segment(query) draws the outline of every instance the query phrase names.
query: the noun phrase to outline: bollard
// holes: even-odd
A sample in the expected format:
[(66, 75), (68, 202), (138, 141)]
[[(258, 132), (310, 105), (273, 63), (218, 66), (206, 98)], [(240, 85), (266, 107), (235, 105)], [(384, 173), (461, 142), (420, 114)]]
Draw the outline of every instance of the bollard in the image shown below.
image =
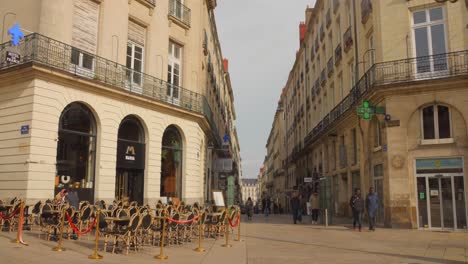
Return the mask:
[(327, 229), (328, 225), (328, 209), (325, 209), (325, 226)]
[(94, 253), (93, 254), (88, 256), (89, 259), (101, 259), (104, 257), (98, 254), (99, 232), (99, 225), (101, 210), (102, 209), (98, 208), (96, 214), (97, 214), (96, 218), (95, 243)]
[(64, 221), (66, 210), (66, 209), (64, 206), (62, 210), (61, 221), (59, 235), (59, 237), (58, 246), (52, 249), (54, 251), (61, 252), (67, 250), (64, 248), (62, 248), (62, 241), (63, 235)]
[(225, 225), (225, 244), (222, 245), (222, 247), (224, 247), (229, 248), (233, 246), (229, 244), (229, 228), (228, 230), (229, 225), (228, 216), (229, 213), (226, 208)]
[(162, 229), (161, 241), (160, 250), (160, 254), (154, 257), (154, 258), (162, 260), (164, 260), (168, 259), (168, 256), (164, 255), (164, 242), (165, 236), (166, 216), (165, 218), (166, 213), (164, 209), (162, 220), (163, 220)]
[(10, 242), (14, 243), (18, 243), (17, 244), (21, 243), (21, 233), (23, 228), (24, 216), (24, 201), (21, 201), (20, 206), (20, 214), (18, 220), (18, 227), (16, 239), (14, 239)]
[(238, 236), (236, 240), (234, 240), (239, 242), (243, 241), (241, 239), (241, 213), (239, 209), (238, 208), (238, 213), (237, 211), (239, 219), (238, 226)]
[(193, 251), (200, 252), (205, 252), (205, 249), (202, 248), (202, 227), (203, 225), (202, 220), (202, 215), (203, 214), (199, 213), (199, 222), (198, 233), (199, 231), (198, 240), (198, 247)]

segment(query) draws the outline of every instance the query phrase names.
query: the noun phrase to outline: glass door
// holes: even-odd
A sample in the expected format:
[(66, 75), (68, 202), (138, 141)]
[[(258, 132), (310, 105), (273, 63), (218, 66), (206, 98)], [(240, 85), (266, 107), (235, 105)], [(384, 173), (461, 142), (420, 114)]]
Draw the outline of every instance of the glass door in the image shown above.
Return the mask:
[(417, 182), (419, 223), (419, 227), (424, 228), (428, 227), (432, 228), (451, 229), (467, 229), (466, 218), (465, 195), (464, 193), (463, 176), (441, 176), (439, 177), (418, 177)]

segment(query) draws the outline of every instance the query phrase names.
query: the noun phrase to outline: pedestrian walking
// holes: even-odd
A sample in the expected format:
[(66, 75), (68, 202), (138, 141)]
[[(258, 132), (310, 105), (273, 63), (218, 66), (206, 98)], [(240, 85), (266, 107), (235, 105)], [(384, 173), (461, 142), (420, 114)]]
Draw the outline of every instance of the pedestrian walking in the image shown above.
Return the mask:
[(248, 197), (248, 199), (246, 203), (246, 207), (247, 211), (248, 220), (252, 220), (253, 210), (254, 210), (253, 207), (254, 207), (253, 202), (251, 199), (251, 197)]
[(364, 202), (361, 196), (361, 190), (358, 188), (355, 189), (355, 194), (351, 197), (350, 202), (350, 206), (352, 210), (353, 216), (353, 229), (356, 230), (356, 225), (358, 225), (359, 229), (360, 233), (361, 232), (362, 224), (362, 216), (364, 208)]
[(297, 221), (300, 221), (300, 198), (298, 194), (299, 193), (293, 192), (292, 195), (291, 202), (290, 200), (293, 217), (293, 220), (294, 224), (297, 224)]
[(262, 206), (263, 212), (266, 218), (267, 216), (268, 218), (270, 211), (270, 205), (271, 207), (270, 199), (267, 197), (262, 200)]
[(375, 192), (373, 187), (369, 187), (369, 192), (366, 198), (366, 207), (368, 215), (369, 221), (369, 231), (375, 231), (375, 224), (376, 216), (378, 208), (379, 200), (378, 196)]
[(320, 209), (319, 206), (319, 201), (318, 194), (319, 193), (315, 192), (310, 195), (309, 201), (311, 209), (312, 220), (312, 224), (317, 224), (318, 222), (318, 217)]

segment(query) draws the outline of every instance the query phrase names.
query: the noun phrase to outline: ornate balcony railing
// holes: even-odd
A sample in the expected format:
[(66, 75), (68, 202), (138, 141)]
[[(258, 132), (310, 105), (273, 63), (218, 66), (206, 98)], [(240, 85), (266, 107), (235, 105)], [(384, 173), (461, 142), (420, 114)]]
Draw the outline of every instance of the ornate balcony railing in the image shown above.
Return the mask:
[(351, 90), (349, 94), (308, 134), (304, 141), (306, 145), (313, 143), (337, 120), (341, 118), (353, 108), (359, 100), (366, 96), (371, 90), (375, 90), (385, 85), (405, 83), (426, 80), (430, 80), (461, 76), (468, 76), (468, 50), (456, 52), (399, 60), (374, 64), (362, 77)]
[(143, 0), (148, 3), (154, 7), (156, 4), (156, 0)]
[(342, 57), (342, 50), (341, 43), (339, 43), (335, 49), (335, 65), (339, 65), (337, 64), (341, 61)]
[(181, 1), (175, 0), (170, 0), (169, 6), (170, 5), (169, 15), (175, 18), (187, 26), (190, 27), (191, 15), (191, 10), (180, 2)]
[(353, 43), (353, 41), (351, 27), (350, 28), (349, 26), (344, 35), (344, 51), (347, 52), (348, 52), (351, 47)]
[[(142, 72), (136, 71), (125, 66), (98, 56), (86, 52), (59, 41), (35, 33), (26, 36), (17, 47), (12, 47), (10, 43), (6, 43), (0, 44), (0, 70), (3, 70), (30, 63), (44, 66), (72, 74), (78, 77), (94, 81), (141, 96), (166, 104), (204, 115), (209, 122), (213, 131), (219, 136), (213, 112), (205, 96), (179, 86), (174, 85), (162, 80)], [(20, 59), (17, 64), (6, 60), (7, 52), (13, 52), (20, 55)]]
[(371, 12), (372, 12), (372, 4), (371, 0), (362, 0), (361, 3), (361, 21), (364, 25), (366, 23), (369, 17)]

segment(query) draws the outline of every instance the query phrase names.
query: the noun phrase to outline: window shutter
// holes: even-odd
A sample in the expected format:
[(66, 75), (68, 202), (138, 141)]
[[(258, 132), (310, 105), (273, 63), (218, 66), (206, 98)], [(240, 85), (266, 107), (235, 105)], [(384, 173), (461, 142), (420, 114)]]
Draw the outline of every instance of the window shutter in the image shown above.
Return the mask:
[(74, 3), (73, 21), (72, 36), (72, 46), (76, 47), (83, 50), (96, 55), (97, 49), (97, 44), (99, 13), (99, 4), (91, 0), (75, 0)]
[(344, 145), (340, 145), (339, 153), (340, 157), (340, 166), (343, 167), (347, 166), (347, 157), (346, 146)]
[(146, 32), (146, 28), (130, 20), (129, 19), (128, 34), (128, 39), (142, 46), (146, 45), (145, 44)]

